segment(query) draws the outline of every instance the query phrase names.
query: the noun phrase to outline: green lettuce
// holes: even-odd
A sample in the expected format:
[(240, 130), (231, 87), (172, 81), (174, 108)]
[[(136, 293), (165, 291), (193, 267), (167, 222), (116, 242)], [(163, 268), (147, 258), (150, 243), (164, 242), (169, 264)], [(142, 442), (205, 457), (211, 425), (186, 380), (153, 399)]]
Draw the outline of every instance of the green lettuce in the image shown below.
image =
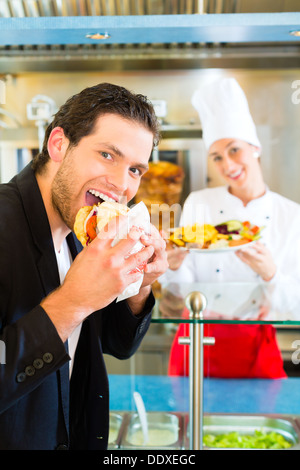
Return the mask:
[(280, 433), (274, 432), (267, 432), (255, 430), (253, 435), (241, 434), (237, 432), (232, 432), (224, 434), (205, 434), (203, 438), (203, 444), (208, 447), (225, 448), (265, 449), (286, 449), (291, 447), (292, 443), (284, 438)]

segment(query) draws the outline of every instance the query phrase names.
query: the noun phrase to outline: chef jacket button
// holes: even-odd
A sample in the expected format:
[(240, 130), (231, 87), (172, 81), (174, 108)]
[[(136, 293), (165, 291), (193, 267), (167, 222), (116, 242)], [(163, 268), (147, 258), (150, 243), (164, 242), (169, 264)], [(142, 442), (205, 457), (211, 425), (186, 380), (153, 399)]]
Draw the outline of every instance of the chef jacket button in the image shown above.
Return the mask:
[(26, 376), (25, 372), (19, 372), (21, 373), (17, 374), (16, 379), (18, 383), (24, 382), (26, 380)]
[(30, 377), (31, 375), (32, 377), (35, 373), (35, 368), (32, 366), (27, 366), (25, 369), (25, 374)]
[(59, 444), (56, 449), (57, 450), (68, 450), (68, 446), (65, 444)]
[(33, 361), (33, 365), (35, 369), (41, 369), (43, 367), (44, 363), (44, 361), (42, 359), (38, 358)]
[(52, 362), (53, 360), (53, 356), (52, 354), (48, 352), (47, 354), (46, 352), (43, 356), (43, 361), (48, 364)]

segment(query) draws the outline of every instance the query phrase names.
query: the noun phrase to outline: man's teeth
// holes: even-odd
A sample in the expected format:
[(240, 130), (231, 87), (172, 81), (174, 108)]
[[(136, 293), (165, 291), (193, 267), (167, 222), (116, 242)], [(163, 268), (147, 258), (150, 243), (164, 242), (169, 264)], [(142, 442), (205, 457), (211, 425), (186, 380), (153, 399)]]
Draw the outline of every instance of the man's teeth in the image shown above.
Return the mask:
[(89, 190), (90, 193), (99, 198), (100, 198), (105, 201), (110, 202), (116, 202), (116, 200), (112, 198), (111, 198), (104, 194), (95, 190)]

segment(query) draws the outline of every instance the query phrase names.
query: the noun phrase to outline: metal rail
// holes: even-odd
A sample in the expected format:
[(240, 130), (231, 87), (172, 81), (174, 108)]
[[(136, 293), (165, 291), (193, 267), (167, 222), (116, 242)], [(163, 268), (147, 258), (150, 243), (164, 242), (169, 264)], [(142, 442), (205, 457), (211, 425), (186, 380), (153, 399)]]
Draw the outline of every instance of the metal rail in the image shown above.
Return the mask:
[(194, 321), (190, 325), (190, 332), (189, 337), (182, 337), (178, 339), (179, 344), (189, 345), (189, 441), (191, 450), (202, 450), (203, 448), (203, 381), (204, 374), (203, 361), (203, 345), (213, 345), (215, 342), (215, 338), (209, 337), (204, 337), (203, 314), (207, 304), (206, 298), (201, 292), (191, 292), (186, 298), (186, 305), (190, 312), (190, 319)]

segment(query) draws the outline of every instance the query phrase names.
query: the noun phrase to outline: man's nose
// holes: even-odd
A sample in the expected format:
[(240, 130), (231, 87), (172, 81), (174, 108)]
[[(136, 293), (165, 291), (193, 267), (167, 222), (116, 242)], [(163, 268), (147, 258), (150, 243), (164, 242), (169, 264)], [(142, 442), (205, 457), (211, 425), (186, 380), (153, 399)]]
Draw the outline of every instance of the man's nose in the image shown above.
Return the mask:
[(114, 188), (120, 192), (123, 192), (127, 190), (128, 184), (128, 173), (125, 171), (121, 170), (117, 170), (107, 177), (108, 183), (113, 186), (114, 186)]

